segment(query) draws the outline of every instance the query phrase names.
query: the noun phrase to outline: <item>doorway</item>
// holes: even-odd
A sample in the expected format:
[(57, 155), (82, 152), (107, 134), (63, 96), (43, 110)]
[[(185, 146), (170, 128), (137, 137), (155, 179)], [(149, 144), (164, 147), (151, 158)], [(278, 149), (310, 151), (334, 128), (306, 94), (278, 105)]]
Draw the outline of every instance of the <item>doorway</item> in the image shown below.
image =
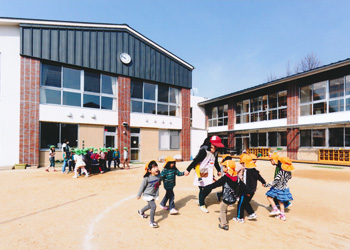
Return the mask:
[(140, 161), (140, 128), (130, 128), (131, 145), (130, 148), (130, 160), (134, 162), (136, 162)]
[(115, 148), (117, 144), (116, 145), (117, 137), (116, 127), (105, 126), (104, 135), (104, 147), (109, 148), (107, 147)]

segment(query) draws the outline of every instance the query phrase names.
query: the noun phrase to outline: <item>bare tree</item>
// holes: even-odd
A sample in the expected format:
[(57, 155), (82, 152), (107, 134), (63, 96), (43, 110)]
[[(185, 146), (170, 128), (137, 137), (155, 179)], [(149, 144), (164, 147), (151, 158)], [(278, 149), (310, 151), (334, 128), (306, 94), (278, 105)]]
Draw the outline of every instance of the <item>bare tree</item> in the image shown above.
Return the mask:
[(318, 67), (321, 65), (321, 61), (318, 58), (314, 53), (310, 53), (301, 59), (299, 63), (295, 65), (295, 73), (298, 73), (306, 71), (317, 68)]
[(277, 76), (273, 73), (271, 71), (267, 77), (267, 82), (269, 82), (273, 81), (277, 79)]
[(286, 76), (288, 76), (292, 75), (292, 72), (290, 68), (290, 62), (289, 60), (286, 64)]

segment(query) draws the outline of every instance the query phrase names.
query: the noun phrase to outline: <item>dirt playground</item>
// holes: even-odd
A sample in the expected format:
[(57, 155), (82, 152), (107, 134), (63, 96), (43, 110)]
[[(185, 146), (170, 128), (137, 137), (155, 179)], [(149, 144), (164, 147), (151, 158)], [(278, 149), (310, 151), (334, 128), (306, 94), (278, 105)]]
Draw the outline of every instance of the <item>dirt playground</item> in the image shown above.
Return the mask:
[[(258, 217), (256, 221), (247, 220), (243, 225), (231, 220), (236, 215), (236, 205), (228, 208), (229, 232), (218, 228), (219, 204), (214, 193), (222, 189), (215, 189), (206, 199), (209, 212), (206, 214), (199, 210), (197, 203), (198, 188), (193, 185), (194, 171), (187, 177), (177, 177), (177, 184), (174, 190), (176, 207), (179, 211), (179, 215), (169, 215), (168, 211), (159, 209), (159, 203), (165, 193), (163, 186), (161, 186), (155, 219), (160, 228), (150, 228), (147, 219), (142, 219), (136, 211), (147, 204), (143, 199), (137, 200), (136, 195), (142, 180), (144, 164), (133, 164), (130, 170), (113, 170), (104, 174), (93, 174), (88, 178), (81, 177), (77, 179), (72, 178), (73, 174), (63, 174), (59, 172), (45, 172), (43, 168), (22, 170), (0, 170), (1, 195), (0, 218), (0, 250), (17, 249), (80, 249), (84, 250), (119, 249), (251, 249), (350, 249), (350, 168), (342, 167), (331, 168), (304, 164), (294, 164), (296, 169), (288, 185), (294, 198), (292, 207), (286, 210), (287, 222), (269, 216), (270, 209), (265, 194), (269, 190), (258, 183), (258, 188), (251, 203)], [(257, 161), (257, 167), (267, 182), (272, 181), (274, 168), (268, 161)], [(189, 162), (176, 163), (181, 172), (188, 166)]]

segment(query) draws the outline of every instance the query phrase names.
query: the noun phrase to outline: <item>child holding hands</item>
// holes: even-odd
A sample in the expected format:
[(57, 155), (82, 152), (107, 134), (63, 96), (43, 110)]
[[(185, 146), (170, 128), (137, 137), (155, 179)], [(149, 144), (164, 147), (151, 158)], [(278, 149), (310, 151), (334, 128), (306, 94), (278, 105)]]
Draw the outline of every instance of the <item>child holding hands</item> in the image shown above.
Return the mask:
[(155, 200), (158, 199), (159, 193), (159, 187), (161, 180), (161, 175), (160, 175), (158, 166), (156, 162), (157, 161), (151, 160), (145, 167), (146, 172), (145, 174), (139, 190), (137, 195), (137, 199), (140, 199), (142, 193), (143, 195), (143, 199), (149, 203), (146, 206), (140, 210), (138, 210), (138, 214), (143, 218), (147, 218), (147, 216), (144, 212), (150, 209), (151, 209), (150, 214), (150, 219), (149, 226), (154, 228), (158, 228), (158, 224), (154, 221), (154, 216), (156, 209), (156, 205)]

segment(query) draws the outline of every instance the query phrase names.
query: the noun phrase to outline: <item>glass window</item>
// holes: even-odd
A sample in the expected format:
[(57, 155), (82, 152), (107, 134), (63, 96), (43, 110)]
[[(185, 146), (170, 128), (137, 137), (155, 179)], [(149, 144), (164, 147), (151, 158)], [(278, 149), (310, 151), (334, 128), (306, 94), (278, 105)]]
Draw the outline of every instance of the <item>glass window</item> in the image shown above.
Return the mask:
[(269, 113), (269, 120), (272, 120), (277, 119), (277, 110), (270, 110)]
[(257, 122), (258, 120), (258, 113), (251, 113), (250, 116), (250, 122)]
[(343, 78), (333, 79), (335, 80), (330, 80), (329, 85), (329, 94), (330, 98), (332, 98), (344, 96), (344, 78), (342, 77)]
[(99, 93), (100, 93), (100, 76), (99, 74), (87, 71), (84, 71), (84, 91)]
[(143, 99), (143, 83), (139, 81), (132, 80), (131, 83), (131, 98)]
[(146, 113), (152, 114), (156, 114), (156, 112), (155, 107), (156, 109), (155, 103), (144, 102), (144, 107), (143, 112)]
[(314, 115), (318, 114), (322, 114), (327, 112), (327, 104), (326, 102), (323, 102), (319, 103), (314, 103), (313, 106), (313, 113)]
[(116, 78), (114, 77), (109, 76), (105, 75), (101, 75), (102, 87), (102, 93), (106, 94), (110, 94), (116, 96), (117, 92)]
[(111, 127), (113, 126), (105, 126), (105, 127), (104, 131), (107, 132), (116, 132), (116, 127), (115, 126)]
[(257, 147), (258, 145), (258, 134), (256, 133), (251, 133), (250, 136), (251, 142), (251, 146), (253, 147)]
[(114, 98), (106, 97), (102, 96), (101, 99), (101, 109), (115, 110), (116, 108), (116, 99)]
[(212, 118), (218, 118), (218, 116), (217, 107), (213, 107), (212, 110), (211, 115), (212, 113)]
[(144, 84), (144, 99), (150, 100), (154, 100), (155, 102), (155, 94), (156, 86), (155, 84), (145, 83)]
[(236, 124), (240, 124), (241, 122), (241, 117), (242, 116), (238, 115), (236, 117)]
[(180, 131), (172, 130), (170, 130), (170, 149), (180, 149)]
[(344, 100), (342, 99), (338, 99), (340, 100), (335, 100), (329, 101), (329, 113), (336, 112), (344, 111)]
[(320, 100), (322, 100), (326, 98), (326, 91), (327, 81), (323, 81), (323, 82), (313, 84), (313, 101)]
[(252, 98), (251, 101), (250, 112), (253, 112), (261, 110), (261, 104), (260, 97), (255, 97), (257, 98)]
[(158, 101), (161, 102), (168, 102), (169, 100), (169, 87), (161, 85), (158, 85)]
[(168, 105), (160, 104), (158, 104), (157, 107), (157, 114), (162, 115), (168, 115)]
[(91, 95), (84, 94), (83, 103), (83, 107), (95, 108), (99, 109), (100, 107), (100, 98), (99, 96)]
[(311, 130), (301, 130), (300, 133), (300, 146), (303, 147), (311, 147)]
[(46, 64), (42, 64), (41, 71), (41, 86), (61, 87), (61, 66), (58, 66)]
[(241, 103), (243, 103), (243, 106), (242, 113), (248, 113), (249, 111), (249, 99), (247, 100), (245, 100)]
[(170, 103), (179, 104), (179, 90), (175, 88), (170, 88), (170, 99), (169, 101)]
[(325, 130), (312, 130), (313, 145), (312, 143), (312, 145), (317, 147), (321, 147), (325, 146)]
[(301, 87), (300, 90), (300, 103), (304, 103), (311, 102), (312, 100), (312, 85), (308, 85), (308, 86)]
[(265, 147), (266, 145), (266, 133), (259, 133), (259, 146), (261, 147)]
[(235, 111), (237, 115), (240, 114), (241, 114), (242, 108), (242, 102), (238, 102), (237, 104), (236, 102), (236, 106)]
[(350, 146), (350, 128), (345, 128), (345, 146), (348, 147)]
[(350, 98), (347, 98), (346, 101), (346, 110), (349, 111), (350, 109)]
[(269, 97), (269, 106), (270, 110), (272, 108), (277, 108), (277, 93), (273, 94), (270, 94)]
[(259, 121), (263, 121), (267, 120), (267, 112), (265, 111), (263, 112), (259, 112)]
[(180, 107), (178, 106), (169, 105), (169, 115), (172, 116), (179, 116), (179, 113)]
[(77, 147), (78, 133), (78, 125), (76, 124), (61, 124), (61, 144), (66, 138), (69, 142), (69, 146), (72, 147)]
[(300, 105), (300, 116), (303, 116), (312, 115), (312, 104), (309, 104), (305, 105)]
[(81, 107), (81, 94), (79, 93), (68, 92), (64, 91), (63, 94), (63, 105), (65, 105)]
[(49, 123), (41, 122), (40, 125), (40, 147), (43, 148), (48, 148), (52, 145), (55, 145), (57, 148), (59, 141), (59, 124), (57, 123)]
[(350, 95), (350, 75), (349, 75), (345, 77), (345, 87), (346, 95)]
[(268, 97), (269, 96), (265, 95), (263, 96), (262, 97), (262, 110), (267, 110), (267, 103)]
[(60, 105), (61, 103), (61, 91), (59, 91), (48, 89), (41, 89), (40, 92), (40, 103), (45, 104), (56, 104)]
[(284, 109), (280, 109), (278, 110), (279, 112), (278, 117), (279, 119), (286, 118), (287, 118), (287, 110), (285, 107)]
[(136, 101), (132, 100), (131, 103), (131, 112), (135, 112), (142, 113), (142, 101)]
[(268, 146), (271, 147), (277, 147), (277, 132), (269, 132), (268, 135)]
[(159, 130), (159, 149), (163, 150), (165, 149), (169, 149), (170, 141), (170, 132), (167, 130)]
[(287, 106), (287, 91), (285, 90), (286, 91), (282, 91), (278, 93), (278, 107), (282, 107)]
[(278, 146), (285, 146), (283, 147), (287, 146), (287, 132), (285, 131), (283, 132), (279, 132)]
[(343, 147), (344, 145), (344, 128), (329, 128), (329, 146), (332, 147)]
[(249, 123), (249, 114), (244, 114), (246, 115), (242, 115), (242, 123)]
[(80, 90), (80, 79), (81, 71), (79, 70), (68, 68), (63, 67), (63, 86), (64, 88), (68, 88)]

